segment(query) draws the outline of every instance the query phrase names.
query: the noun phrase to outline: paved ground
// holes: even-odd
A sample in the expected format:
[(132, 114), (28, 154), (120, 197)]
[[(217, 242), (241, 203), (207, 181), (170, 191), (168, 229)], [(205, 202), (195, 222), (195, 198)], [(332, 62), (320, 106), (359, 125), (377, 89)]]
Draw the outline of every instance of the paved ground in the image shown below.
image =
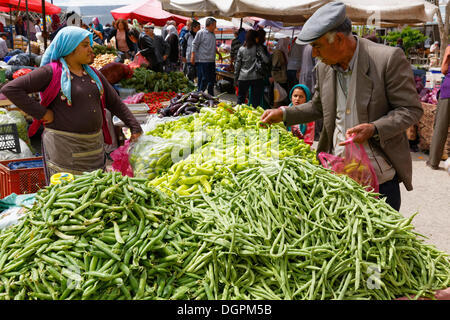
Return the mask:
[(402, 204), (400, 210), (403, 215), (409, 217), (417, 211), (420, 213), (413, 219), (413, 224), (416, 228), (416, 231), (428, 237), (427, 242), (436, 245), (436, 247), (450, 254), (450, 175), (444, 169), (444, 162), (441, 160), (440, 170), (433, 170), (425, 165), (428, 155), (420, 152), (416, 153), (411, 153), (413, 160), (413, 190), (409, 192), (401, 185)]

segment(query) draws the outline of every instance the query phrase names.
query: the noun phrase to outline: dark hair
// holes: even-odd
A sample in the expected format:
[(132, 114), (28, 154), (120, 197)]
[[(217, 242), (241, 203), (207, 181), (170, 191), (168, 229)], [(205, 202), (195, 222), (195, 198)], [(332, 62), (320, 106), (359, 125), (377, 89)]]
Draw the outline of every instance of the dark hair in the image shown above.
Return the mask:
[(257, 33), (257, 37), (259, 40), (259, 44), (262, 45), (263, 45), (266, 39), (266, 31), (264, 29), (260, 29), (256, 31)]
[(254, 30), (249, 30), (246, 34), (246, 38), (244, 44), (244, 46), (248, 48), (253, 48), (251, 47), (256, 46), (256, 40), (258, 37), (258, 32)]
[(346, 17), (343, 23), (339, 25), (335, 28), (329, 31), (332, 32), (339, 32), (344, 34), (347, 36), (351, 34), (352, 32), (352, 24), (351, 20), (347, 17)]
[(216, 23), (216, 20), (214, 18), (210, 17), (206, 19), (205, 26), (207, 27), (213, 24), (214, 23)]
[(115, 23), (115, 27), (118, 31), (119, 28), (118, 27), (119, 23), (122, 23), (124, 26), (124, 30), (127, 32), (129, 32), (128, 23), (124, 20), (126, 19), (118, 19)]
[(197, 20), (193, 20), (191, 24), (191, 28), (193, 29), (193, 28), (201, 26), (200, 25), (200, 24)]
[(133, 28), (129, 31), (129, 35), (137, 39), (139, 39), (140, 31), (138, 29), (134, 28)]

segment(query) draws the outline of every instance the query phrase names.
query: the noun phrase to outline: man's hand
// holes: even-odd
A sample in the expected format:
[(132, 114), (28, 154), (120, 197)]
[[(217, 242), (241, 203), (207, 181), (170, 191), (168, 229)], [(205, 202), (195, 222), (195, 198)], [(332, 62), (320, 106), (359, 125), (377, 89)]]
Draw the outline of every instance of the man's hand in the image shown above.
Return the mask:
[[(365, 123), (356, 126), (347, 130), (346, 135), (347, 139), (351, 137), (350, 136), (354, 134), (355, 135), (353, 139), (355, 143), (361, 144), (365, 142), (372, 137), (375, 133), (375, 124)], [(341, 146), (346, 144), (344, 143), (340, 143)]]
[(138, 139), (142, 134), (143, 133), (133, 133), (132, 135), (131, 133), (130, 142), (136, 142)]
[(45, 114), (41, 120), (43, 121), (44, 125), (47, 125), (53, 123), (54, 119), (54, 114), (52, 110), (48, 109)]
[(181, 58), (183, 63), (187, 63), (187, 59), (184, 57)]
[(168, 57), (168, 55), (164, 55), (163, 57), (163, 61), (166, 61)]
[(269, 81), (272, 85), (274, 83), (274, 79), (275, 78), (271, 77), (270, 76)]
[(269, 124), (278, 123), (283, 121), (283, 110), (281, 109), (272, 109), (270, 110), (266, 110), (261, 117), (261, 122)]

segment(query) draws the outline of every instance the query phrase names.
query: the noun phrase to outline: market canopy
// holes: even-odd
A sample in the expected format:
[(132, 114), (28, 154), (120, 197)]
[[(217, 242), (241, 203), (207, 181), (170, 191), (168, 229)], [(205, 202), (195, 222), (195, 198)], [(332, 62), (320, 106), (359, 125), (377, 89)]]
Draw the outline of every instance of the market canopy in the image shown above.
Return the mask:
[[(235, 24), (231, 21), (226, 20), (222, 19), (216, 19), (216, 28), (220, 30), (231, 30), (236, 29), (236, 28)], [(206, 21), (209, 18), (205, 17), (198, 20), (198, 21), (202, 27), (205, 27)]]
[(347, 14), (354, 23), (369, 25), (384, 24), (413, 24), (429, 22), (433, 21), (433, 16), (437, 13), (438, 7), (424, 0), (342, 0), (342, 2), (346, 4), (346, 10)]
[(301, 24), (319, 8), (331, 0), (285, 0), (281, 1), (267, 0), (259, 0), (255, 1), (243, 0), (161, 0), (163, 9), (173, 13), (191, 16), (213, 16), (219, 18), (228, 18), (232, 17), (239, 18), (254, 16), (270, 20), (288, 22)]
[(156, 0), (147, 0), (145, 1), (140, 1), (140, 2), (125, 6), (112, 10), (111, 13), (114, 19), (137, 19), (141, 23), (146, 23), (150, 22), (155, 24), (157, 26), (163, 26), (169, 20), (173, 20), (179, 23), (184, 23), (184, 25), (189, 18), (179, 15), (173, 14), (162, 9), (161, 2)]
[[(162, 6), (166, 10), (178, 14), (201, 16), (228, 17), (241, 18), (239, 17), (255, 16), (269, 20), (301, 25), (318, 9), (332, 0), (286, 0), (282, 1), (264, 0), (253, 1), (245, 0), (161, 0)], [(347, 6), (347, 14), (355, 23), (373, 25), (378, 24), (409, 24), (424, 23), (428, 21), (432, 21), (434, 14), (438, 11), (438, 7), (424, 0), (342, 0)]]
[[(5, 12), (9, 13), (11, 9), (11, 11), (26, 11), (26, 6), (28, 1), (28, 11), (38, 13), (42, 13), (42, 0), (0, 0), (0, 12)], [(54, 14), (58, 14), (61, 12), (61, 8), (46, 1), (45, 2), (45, 13), (50, 15)]]

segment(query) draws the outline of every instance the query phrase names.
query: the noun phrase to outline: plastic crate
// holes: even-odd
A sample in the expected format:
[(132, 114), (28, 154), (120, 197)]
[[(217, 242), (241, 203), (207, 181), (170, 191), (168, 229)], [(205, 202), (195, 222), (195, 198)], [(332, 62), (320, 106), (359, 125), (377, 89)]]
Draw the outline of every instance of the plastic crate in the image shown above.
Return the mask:
[(8, 166), (9, 163), (14, 162), (19, 162), (31, 160), (42, 160), (42, 157), (36, 157), (34, 158), (29, 158), (19, 159), (0, 161), (0, 198), (4, 198), (12, 193), (21, 194), (28, 194), (37, 192), (40, 189), (46, 186), (45, 175), (43, 167), (23, 169), (11, 170)]
[(0, 151), (7, 150), (11, 151), (15, 153), (20, 153), (21, 151), (19, 137), (17, 129), (17, 125), (14, 123), (10, 123), (12, 124), (4, 124), (0, 125)]

